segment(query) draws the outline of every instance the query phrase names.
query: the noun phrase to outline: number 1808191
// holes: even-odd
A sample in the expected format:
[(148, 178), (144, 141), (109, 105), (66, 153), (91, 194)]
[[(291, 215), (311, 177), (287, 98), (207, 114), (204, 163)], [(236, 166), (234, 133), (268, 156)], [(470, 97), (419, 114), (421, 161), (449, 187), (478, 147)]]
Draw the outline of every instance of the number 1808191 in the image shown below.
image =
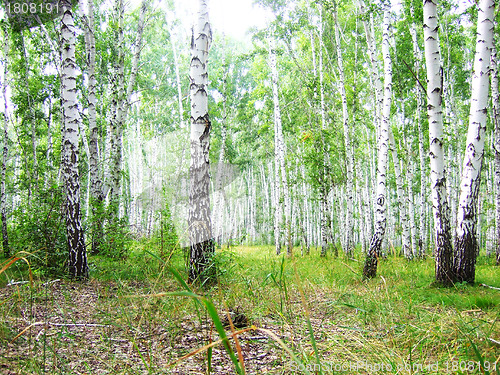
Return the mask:
[(451, 361), (446, 363), (446, 367), (448, 371), (457, 372), (455, 371), (468, 372), (472, 372), (478, 369), (484, 371), (496, 371), (498, 367), (497, 366), (497, 362), (493, 362), (485, 361), (481, 362), (469, 361)]
[(39, 4), (32, 2), (9, 2), (6, 4), (7, 12), (10, 14), (20, 15), (25, 14), (46, 14), (59, 13), (59, 7), (58, 2), (53, 3), (39, 3)]

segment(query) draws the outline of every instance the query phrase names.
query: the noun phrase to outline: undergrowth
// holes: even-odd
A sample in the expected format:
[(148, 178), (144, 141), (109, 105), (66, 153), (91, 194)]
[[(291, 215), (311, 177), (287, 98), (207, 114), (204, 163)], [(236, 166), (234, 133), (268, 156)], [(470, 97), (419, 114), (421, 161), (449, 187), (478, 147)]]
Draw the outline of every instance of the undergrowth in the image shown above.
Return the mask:
[(379, 277), (370, 281), (361, 281), (362, 256), (320, 258), (316, 248), (307, 256), (300, 256), (298, 248), (293, 257), (276, 256), (272, 247), (238, 247), (218, 252), (216, 259), (219, 276), (217, 285), (207, 291), (186, 285), (185, 260), (180, 249), (165, 258), (148, 243), (136, 241), (127, 257), (116, 259), (100, 256), (90, 256), (91, 280), (83, 284), (62, 280), (35, 279), (33, 284), (11, 282), (29, 280), (27, 262), (16, 262), (0, 274), (0, 368), (13, 373), (43, 373), (178, 374), (209, 373), (213, 374), (372, 373), (415, 374), (500, 374), (500, 332), (500, 291), (485, 286), (499, 287), (500, 268), (494, 266), (494, 259), (478, 258), (476, 285), (458, 284), (451, 288), (432, 287), (434, 268), (433, 259), (409, 261), (391, 255), (379, 264)]

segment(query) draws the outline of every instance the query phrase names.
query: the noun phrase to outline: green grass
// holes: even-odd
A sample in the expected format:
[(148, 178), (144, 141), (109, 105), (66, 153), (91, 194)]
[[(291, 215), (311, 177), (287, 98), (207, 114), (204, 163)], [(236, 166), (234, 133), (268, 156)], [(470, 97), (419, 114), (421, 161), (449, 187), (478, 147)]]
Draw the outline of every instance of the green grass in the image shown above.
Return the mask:
[[(309, 256), (300, 256), (297, 248), (293, 258), (275, 255), (273, 246), (242, 246), (218, 252), (217, 261), (220, 276), (218, 284), (208, 291), (194, 289), (192, 293), (186, 291), (158, 259), (154, 249), (146, 243), (136, 243), (126, 259), (114, 260), (103, 257), (90, 257), (91, 279), (86, 285), (65, 281), (42, 285), (46, 281), (36, 280), (34, 286), (4, 287), (8, 279), (27, 279), (26, 268), (21, 263), (0, 275), (0, 301), (7, 301), (0, 306), (0, 357), (8, 360), (0, 363), (14, 373), (94, 373), (99, 370), (105, 373), (196, 373), (235, 374), (235, 359), (230, 360), (221, 344), (212, 351), (203, 347), (219, 339), (220, 323), (227, 316), (226, 309), (244, 312), (253, 330), (240, 335), (241, 350), (237, 350), (230, 339), (231, 349), (243, 356), (248, 374), (259, 373), (286, 374), (312, 372), (374, 373), (379, 365), (380, 373), (409, 374), (481, 374), (479, 363), (483, 363), (484, 373), (498, 374), (500, 347), (491, 340), (500, 341), (500, 291), (478, 286), (484, 284), (500, 288), (500, 268), (493, 265), (494, 259), (478, 258), (476, 285), (459, 284), (447, 289), (433, 286), (434, 266), (432, 259), (411, 261), (392, 256), (379, 262), (378, 277), (369, 281), (361, 280), (362, 254), (356, 254), (355, 259), (321, 257), (315, 248)], [(177, 253), (171, 259), (169, 264), (186, 279), (184, 254)], [(61, 322), (42, 330), (43, 325), (32, 327), (10, 344), (12, 339), (32, 322)], [(167, 364), (202, 347), (199, 353), (171, 367)], [(87, 328), (76, 325), (84, 322), (95, 325)], [(216, 310), (204, 308), (212, 303)], [(196, 301), (206, 301), (205, 307)]]

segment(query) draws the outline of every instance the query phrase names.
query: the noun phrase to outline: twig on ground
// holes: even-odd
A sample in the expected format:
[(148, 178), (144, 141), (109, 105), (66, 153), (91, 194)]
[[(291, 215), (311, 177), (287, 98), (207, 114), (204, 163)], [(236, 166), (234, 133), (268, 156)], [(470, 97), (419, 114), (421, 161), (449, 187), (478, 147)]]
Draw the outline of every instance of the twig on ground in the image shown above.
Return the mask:
[(496, 290), (500, 290), (500, 288), (491, 286), (484, 284), (479, 284), (479, 286), (480, 286)]

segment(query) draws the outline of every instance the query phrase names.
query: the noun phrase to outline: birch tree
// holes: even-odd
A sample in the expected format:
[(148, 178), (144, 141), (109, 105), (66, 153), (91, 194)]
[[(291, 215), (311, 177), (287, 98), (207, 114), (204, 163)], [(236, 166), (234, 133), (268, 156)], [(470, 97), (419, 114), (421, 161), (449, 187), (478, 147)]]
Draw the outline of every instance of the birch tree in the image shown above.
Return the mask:
[(344, 71), (344, 65), (340, 41), (340, 33), (337, 14), (337, 8), (335, 4), (334, 18), (335, 28), (335, 43), (339, 76), (338, 84), (342, 102), (342, 116), (344, 139), (344, 143), (346, 159), (346, 192), (347, 196), (346, 223), (346, 233), (345, 250), (346, 254), (350, 254), (354, 246), (353, 235), (353, 159), (351, 141), (350, 121), (347, 102), (347, 97), (345, 85), (346, 81)]
[(418, 126), (418, 140), (419, 146), (418, 150), (419, 154), (420, 176), (419, 211), (419, 236), (418, 247), (416, 243), (413, 244), (413, 250), (414, 256), (423, 257), (427, 248), (427, 234), (425, 217), (426, 219), (426, 177), (426, 158), (424, 146), (424, 133), (422, 123), (423, 121), (422, 116), (424, 101), (422, 97), (423, 90), (420, 83), (420, 68), (422, 61), (422, 52), (418, 42), (417, 26), (415, 21), (415, 17), (413, 4), (410, 4), (410, 12), (412, 20), (412, 24), (410, 30), (413, 48), (413, 53), (415, 58), (414, 71), (416, 80), (415, 85), (415, 92), (417, 104), (417, 108), (415, 116), (415, 120)]
[(100, 167), (99, 130), (97, 122), (97, 109), (95, 64), (96, 56), (94, 9), (94, 0), (88, 0), (88, 18), (84, 17), (85, 31), (85, 37), (88, 71), (88, 107), (89, 139), (88, 143), (89, 151), (89, 171), (90, 189), (92, 216), (92, 240), (91, 251), (94, 255), (99, 252), (99, 245), (103, 238), (103, 229), (102, 206), (105, 197), (103, 191)]
[(189, 174), (190, 178), (188, 223), (189, 227), (190, 251), (189, 278), (190, 282), (198, 281), (202, 284), (210, 283), (215, 275), (212, 260), (215, 250), (212, 232), (209, 191), (210, 187), (209, 162), (210, 133), (211, 125), (208, 112), (208, 78), (207, 69), (209, 48), (212, 40), (212, 35), (208, 15), (207, 0), (199, 0), (199, 9), (198, 16), (192, 31), (191, 48), (190, 77), (191, 121), (190, 141), (191, 159)]
[(488, 77), (491, 52), (493, 44), (495, 0), (480, 0), (478, 12), (476, 49), (473, 69), (471, 99), (468, 131), (461, 179), (459, 205), (457, 217), (457, 234), (455, 252), (453, 262), (455, 281), (473, 283), (475, 279), (475, 266), (477, 254), (479, 249), (477, 241), (478, 199), (482, 166), (484, 155), (484, 149), (488, 102), (489, 86), (489, 77)]
[(446, 183), (446, 173), (444, 161), (442, 109), (443, 75), (438, 35), (437, 0), (424, 0), (423, 4), (424, 22), (424, 41), (427, 77), (427, 88), (429, 127), (431, 182), (432, 199), (433, 203), (435, 244), (436, 270), (435, 278), (438, 283), (449, 284), (452, 280), (451, 270), (452, 264), (452, 249)]
[[(291, 204), (285, 160), (286, 150), (282, 127), (278, 88), (278, 75), (275, 46), (274, 41), (271, 41), (269, 56), (269, 62), (271, 73), (273, 97), (274, 113), (275, 159), (276, 161), (275, 165), (276, 189), (277, 197), (276, 204), (277, 209), (275, 220), (281, 220), (278, 205), (280, 205), (280, 190), (283, 194), (283, 199), (284, 205), (283, 209), (285, 216), (285, 241), (287, 245), (287, 254), (292, 255), (291, 218)], [(276, 253), (280, 254), (280, 243), (276, 241)], [(275, 233), (277, 226), (275, 223)], [(278, 226), (278, 234), (280, 228)]]
[(4, 103), (3, 128), (1, 171), (0, 192), (0, 211), (2, 226), (2, 241), (4, 256), (9, 258), (10, 252), (7, 227), (7, 220), (6, 193), (5, 189), (6, 181), (6, 166), (8, 154), (8, 111), (7, 88), (8, 66), (9, 38), (7, 24), (5, 24), (3, 30), (4, 34), (3, 57), (3, 65), (4, 69), (3, 73), (2, 92), (2, 96)]
[(498, 58), (495, 46), (493, 46), (491, 57), (491, 82), (492, 104), (492, 114), (494, 126), (494, 142), (495, 164), (495, 181), (494, 183), (496, 188), (495, 195), (496, 210), (495, 215), (496, 250), (496, 265), (500, 267), (500, 100), (499, 83), (500, 75), (497, 61)]
[(375, 228), (375, 232), (370, 243), (365, 262), (363, 272), (364, 278), (372, 278), (376, 276), (378, 260), (381, 251), (381, 247), (385, 233), (387, 221), (386, 186), (386, 180), (389, 140), (389, 128), (392, 93), (392, 65), (389, 42), (390, 14), (389, 8), (386, 4), (384, 11), (382, 53), (384, 61), (384, 86), (382, 118), (378, 143), (377, 187), (376, 185), (375, 213), (376, 217)]
[(69, 273), (72, 278), (83, 279), (88, 278), (88, 272), (87, 257), (80, 215), (80, 180), (78, 166), (79, 153), (78, 144), (78, 135), (80, 119), (78, 108), (77, 89), (76, 85), (77, 69), (75, 56), (76, 44), (76, 31), (70, 0), (61, 0), (61, 6), (63, 13), (61, 21), (61, 96), (63, 108), (63, 134), (61, 158), (62, 177), (64, 182), (65, 192), (65, 210), (67, 239), (69, 254)]
[(121, 186), (121, 176), (123, 153), (123, 133), (127, 117), (128, 110), (130, 106), (130, 100), (135, 84), (139, 68), (139, 62), (142, 45), (142, 39), (145, 22), (145, 15), (148, 5), (148, 0), (141, 1), (136, 39), (134, 44), (130, 74), (128, 77), (128, 84), (125, 83), (125, 57), (124, 34), (124, 7), (123, 0), (116, 0), (115, 5), (115, 20), (116, 24), (115, 39), (116, 44), (114, 68), (114, 74), (112, 78), (112, 92), (111, 115), (110, 125), (111, 131), (110, 147), (111, 151), (111, 161), (109, 179), (104, 195), (106, 195), (109, 189), (111, 209), (111, 221), (118, 219), (119, 205), (119, 197)]

